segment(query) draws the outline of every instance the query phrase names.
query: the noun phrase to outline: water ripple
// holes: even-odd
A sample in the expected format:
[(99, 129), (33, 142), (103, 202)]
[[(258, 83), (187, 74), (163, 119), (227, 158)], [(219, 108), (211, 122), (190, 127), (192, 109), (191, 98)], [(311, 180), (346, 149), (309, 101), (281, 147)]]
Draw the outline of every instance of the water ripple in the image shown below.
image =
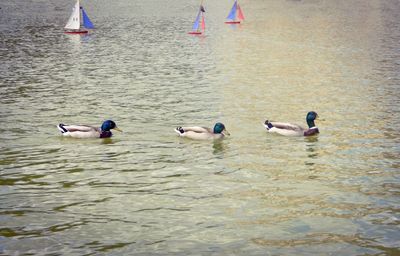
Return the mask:
[[(82, 3), (97, 27), (85, 37), (61, 33), (71, 9), (71, 1), (50, 1), (4, 1), (0, 3), (0, 152), (0, 252), (7, 255), (90, 255), (95, 254), (180, 255), (201, 254), (264, 255), (267, 250), (270, 255), (369, 254), (399, 255), (399, 180), (397, 174), (400, 166), (399, 73), (399, 3), (395, 1), (275, 1), (241, 1), (247, 20), (239, 26), (224, 26), (223, 22), (231, 5), (228, 1), (206, 3), (206, 32), (204, 37), (188, 37), (199, 4), (175, 0), (166, 5), (159, 0), (143, 1), (91, 1)], [(288, 138), (266, 133), (262, 124), (265, 119), (288, 121), (306, 125), (304, 118), (308, 110), (316, 110), (322, 120), (316, 120), (321, 134), (310, 138)], [(124, 132), (103, 140), (82, 140), (61, 137), (56, 127), (57, 123), (100, 125), (104, 119), (113, 119)], [(178, 137), (173, 130), (177, 126), (192, 125), (211, 126), (218, 121), (224, 122), (232, 136), (222, 141), (192, 141)]]

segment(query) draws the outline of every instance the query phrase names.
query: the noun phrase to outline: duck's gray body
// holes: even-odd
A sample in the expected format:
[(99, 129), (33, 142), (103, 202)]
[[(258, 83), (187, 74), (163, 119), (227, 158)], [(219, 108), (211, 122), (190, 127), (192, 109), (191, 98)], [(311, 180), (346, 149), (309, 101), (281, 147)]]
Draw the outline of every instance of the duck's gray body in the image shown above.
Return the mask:
[[(319, 131), (317, 127), (312, 127), (307, 129), (301, 126), (294, 124), (278, 122), (270, 122), (267, 124), (263, 123), (269, 133), (275, 133), (286, 136), (310, 136), (319, 133)], [(269, 124), (273, 126), (270, 129)]]
[(305, 128), (299, 125), (295, 124), (280, 122), (272, 122), (268, 121), (268, 120), (264, 122), (264, 125), (268, 132), (273, 133), (275, 133), (286, 136), (311, 136), (319, 133), (319, 129), (315, 126), (314, 120), (318, 117), (317, 113), (313, 111), (312, 111), (307, 114), (306, 119), (307, 123), (309, 127)]
[(114, 122), (110, 120), (106, 120), (102, 125), (100, 128), (92, 126), (84, 125), (70, 125), (60, 124), (56, 127), (59, 129), (63, 136), (66, 136), (76, 138), (107, 138), (112, 136), (112, 132), (109, 130), (114, 129), (120, 131), (122, 131), (116, 126), (115, 122)]
[(229, 135), (229, 133), (225, 128), (225, 126), (221, 123), (217, 123), (214, 127), (214, 129), (209, 128), (205, 127), (196, 126), (180, 127), (175, 128), (175, 133), (176, 131), (179, 135), (179, 136), (197, 140), (219, 139), (223, 138), (227, 135)]
[(78, 138), (100, 138), (101, 133), (102, 133), (101, 129), (96, 127), (83, 125), (67, 125), (59, 124), (57, 127), (62, 133), (63, 136)]

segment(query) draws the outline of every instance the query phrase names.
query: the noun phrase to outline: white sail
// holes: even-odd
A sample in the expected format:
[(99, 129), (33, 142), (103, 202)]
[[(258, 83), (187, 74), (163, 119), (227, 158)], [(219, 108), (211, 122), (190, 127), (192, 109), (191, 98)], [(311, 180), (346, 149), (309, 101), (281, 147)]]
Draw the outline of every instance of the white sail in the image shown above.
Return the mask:
[(80, 7), (79, 0), (77, 0), (77, 1), (74, 7), (71, 15), (65, 27), (65, 29), (79, 29), (80, 27)]

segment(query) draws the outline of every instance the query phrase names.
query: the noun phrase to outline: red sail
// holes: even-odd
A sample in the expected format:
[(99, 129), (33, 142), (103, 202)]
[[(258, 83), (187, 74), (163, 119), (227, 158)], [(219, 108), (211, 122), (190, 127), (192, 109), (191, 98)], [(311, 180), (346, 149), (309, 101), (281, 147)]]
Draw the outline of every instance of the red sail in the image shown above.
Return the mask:
[(238, 16), (237, 16), (240, 21), (244, 20), (244, 16), (242, 11), (238, 3), (237, 7), (238, 11)]

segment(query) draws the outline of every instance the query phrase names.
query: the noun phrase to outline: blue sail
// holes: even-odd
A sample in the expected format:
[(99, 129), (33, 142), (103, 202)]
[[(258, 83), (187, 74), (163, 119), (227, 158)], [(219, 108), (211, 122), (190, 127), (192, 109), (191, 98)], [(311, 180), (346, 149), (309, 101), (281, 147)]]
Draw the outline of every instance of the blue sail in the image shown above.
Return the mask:
[(193, 25), (192, 30), (198, 30), (200, 21), (200, 16), (201, 12), (200, 10)]
[(94, 29), (94, 26), (87, 15), (83, 8), (82, 8), (83, 24), (84, 27), (90, 29)]
[(237, 5), (237, 1), (235, 1), (234, 5), (233, 5), (231, 10), (227, 18), (228, 19), (235, 20), (236, 18)]

